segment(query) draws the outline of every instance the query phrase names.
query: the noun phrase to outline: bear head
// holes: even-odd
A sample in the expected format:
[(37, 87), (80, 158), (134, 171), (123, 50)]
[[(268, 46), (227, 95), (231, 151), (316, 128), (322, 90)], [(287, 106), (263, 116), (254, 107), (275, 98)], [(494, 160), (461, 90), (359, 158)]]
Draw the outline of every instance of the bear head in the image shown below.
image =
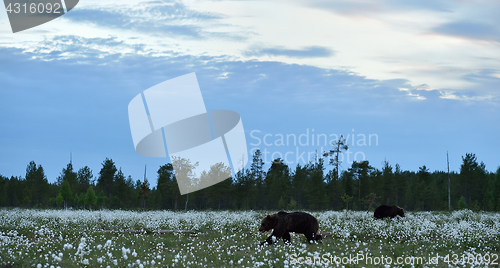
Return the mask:
[(259, 229), (259, 232), (266, 232), (270, 230), (275, 228), (278, 222), (278, 219), (276, 215), (274, 214), (272, 215), (268, 215), (264, 217), (261, 223), (261, 225)]
[(397, 216), (398, 215), (402, 217), (405, 217), (404, 213), (404, 209), (403, 208), (399, 208), (398, 206)]

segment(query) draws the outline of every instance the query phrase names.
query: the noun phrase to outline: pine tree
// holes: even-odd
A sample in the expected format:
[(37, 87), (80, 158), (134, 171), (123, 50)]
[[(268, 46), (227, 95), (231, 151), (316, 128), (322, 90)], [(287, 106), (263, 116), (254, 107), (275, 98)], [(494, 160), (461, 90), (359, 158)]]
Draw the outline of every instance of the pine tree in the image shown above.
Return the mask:
[(221, 209), (222, 203), (226, 197), (227, 198), (230, 193), (231, 181), (231, 169), (222, 163), (218, 163), (211, 166), (209, 172), (202, 171), (201, 178), (203, 181), (207, 181), (220, 182), (210, 187), (206, 188), (205, 194), (207, 198), (207, 203), (210, 203), (214, 208)]
[(28, 164), (26, 171), (27, 195), (29, 196), (24, 196), (23, 200), (26, 205), (38, 205), (36, 204), (42, 205), (46, 204), (48, 199), (48, 182), (46, 176), (45, 176), (43, 167), (39, 164), (37, 168), (36, 162), (32, 161)]
[(487, 185), (487, 174), (485, 166), (483, 162), (478, 163), (475, 154), (471, 153), (467, 153), (465, 157), (462, 157), (463, 162), (461, 166), (460, 175), (461, 193), (464, 197), (466, 204), (470, 204), (474, 201), (478, 201), (480, 204), (484, 203), (484, 199)]
[(105, 206), (103, 205), (107, 202), (107, 198), (103, 191), (100, 191), (97, 195), (97, 205), (101, 207), (101, 208)]
[(354, 195), (353, 194), (353, 174), (347, 171), (343, 171), (340, 179), (344, 190), (344, 194), (351, 197), (351, 199)]
[(399, 164), (396, 164), (395, 167), (394, 177), (395, 187), (396, 192), (395, 195), (395, 204), (398, 206), (404, 207), (405, 205), (406, 196), (407, 182), (406, 178), (403, 173), (401, 169)]
[(491, 196), (492, 210), (500, 211), (500, 167), (498, 167), (498, 168), (495, 175), (492, 174), (492, 181), (490, 189)]
[(457, 204), (457, 205), (460, 210), (468, 208), (467, 207), (467, 206), (464, 196), (461, 196)]
[(387, 161), (384, 161), (384, 166), (382, 172), (383, 189), (383, 193), (382, 200), (384, 200), (385, 204), (389, 205), (392, 204), (392, 197), (394, 193), (393, 180), (394, 182), (394, 175), (392, 169), (392, 168)]
[(77, 173), (73, 171), (73, 167), (72, 163), (68, 163), (66, 168), (63, 168), (60, 175), (57, 179), (58, 183), (60, 187), (64, 181), (68, 182), (71, 189), (76, 193), (78, 193), (78, 188)]
[(267, 204), (268, 208), (276, 208), (278, 204), (280, 196), (287, 200), (289, 199), (289, 193), (291, 182), (288, 166), (279, 158), (274, 160), (268, 172), (264, 183), (266, 191), (268, 197)]
[(250, 173), (249, 173), (247, 169), (242, 169), (236, 174), (237, 180), (238, 182), (243, 191), (243, 195), (245, 199), (244, 202), (244, 207), (248, 210), (252, 205), (255, 201), (254, 197), (256, 188), (256, 183), (254, 174)]
[(264, 182), (266, 175), (264, 171), (264, 163), (262, 159), (262, 154), (260, 150), (261, 149), (257, 149), (253, 155), (250, 171), (252, 180), (255, 185), (254, 198), (256, 201), (256, 208), (264, 208), (264, 191), (263, 186), (264, 188)]
[(61, 193), (59, 193), (56, 198), (56, 202), (57, 206), (61, 206), (62, 203), (63, 205), (64, 199), (65, 198), (63, 198)]
[(92, 178), (93, 178), (92, 170), (87, 166), (84, 166), (78, 170), (77, 176), (77, 180), (79, 187), (79, 192), (81, 193), (85, 193), (85, 192), (91, 184), (93, 184)]
[(291, 191), (292, 201), (295, 197), (298, 208), (303, 208), (306, 203), (307, 203), (306, 198), (307, 194), (305, 191), (306, 185), (307, 167), (301, 167), (298, 163), (295, 169), (295, 171), (292, 177)]
[(99, 173), (99, 176), (96, 187), (100, 189), (100, 191), (103, 191), (104, 195), (108, 198), (112, 195), (114, 178), (117, 171), (117, 169), (114, 162), (110, 159), (106, 158), (102, 163), (102, 167)]
[(420, 210), (428, 211), (431, 210), (432, 199), (431, 192), (432, 177), (429, 171), (425, 165), (420, 167), (416, 179), (416, 194), (417, 200), (416, 198), (417, 205)]
[(0, 176), (0, 207), (4, 207), (7, 206), (7, 199), (6, 186), (8, 182), (8, 178), (1, 175)]
[(158, 176), (157, 185), (157, 194), (156, 201), (158, 208), (163, 209), (172, 209), (174, 206), (174, 200), (173, 196), (179, 191), (177, 186), (175, 182), (173, 167), (171, 163), (170, 163), (160, 166), (157, 172)]
[(89, 186), (89, 187), (86, 194), (85, 199), (85, 204), (89, 205), (89, 209), (92, 210), (92, 205), (96, 205), (97, 201), (97, 196), (96, 196), (92, 186)]
[(323, 155), (325, 157), (329, 157), (333, 156), (330, 160), (330, 164), (334, 165), (335, 166), (334, 171), (337, 179), (338, 177), (339, 179), (339, 165), (343, 162), (339, 160), (339, 154), (341, 154), (343, 150), (344, 151), (348, 150), (349, 146), (347, 145), (346, 141), (343, 137), (343, 135), (341, 135), (339, 139), (339, 140), (334, 143), (332, 143), (333, 149), (327, 152), (324, 152)]
[[(375, 169), (369, 165), (369, 161), (365, 160), (366, 161), (353, 161), (352, 166), (347, 170), (351, 173), (357, 187), (357, 199), (358, 209), (362, 208), (364, 198), (370, 194), (370, 173)], [(354, 192), (353, 194), (355, 197), (356, 195)]]
[(286, 209), (286, 203), (282, 196), (281, 196), (278, 203), (278, 209), (282, 210)]
[(319, 159), (316, 163), (309, 163), (307, 173), (305, 188), (308, 198), (307, 197), (310, 210), (311, 209), (318, 210), (324, 207), (322, 206), (326, 204), (326, 184), (324, 180), (323, 170), (324, 171), (323, 159)]
[(61, 184), (60, 193), (59, 193), (63, 199), (64, 203), (64, 207), (66, 210), (68, 206), (68, 202), (71, 202), (73, 198), (73, 196), (69, 183), (66, 181), (65, 181)]
[(24, 195), (28, 195), (28, 199), (29, 197), (29, 191), (27, 190), (26, 181), (21, 179), (17, 177), (11, 176), (11, 177), (6, 186), (6, 190), (5, 192), (7, 196), (6, 198), (7, 200), (7, 205), (9, 206), (16, 207), (21, 206)]
[(118, 198), (118, 207), (130, 207), (131, 204), (129, 204), (130, 200), (129, 195), (128, 188), (126, 183), (125, 176), (120, 168), (114, 177), (113, 188), (113, 196)]

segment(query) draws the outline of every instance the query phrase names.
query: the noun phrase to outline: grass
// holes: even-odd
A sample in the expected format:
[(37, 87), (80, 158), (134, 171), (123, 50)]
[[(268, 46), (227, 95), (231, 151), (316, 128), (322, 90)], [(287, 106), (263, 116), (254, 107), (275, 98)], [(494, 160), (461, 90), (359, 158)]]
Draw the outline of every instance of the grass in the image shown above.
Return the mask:
[(374, 220), (371, 215), (361, 212), (344, 212), (328, 211), (311, 213), (319, 219), (321, 232), (326, 236), (321, 243), (307, 244), (303, 235), (293, 235), (291, 244), (280, 242), (267, 247), (258, 245), (269, 235), (257, 233), (262, 216), (270, 212), (252, 211), (233, 212), (223, 211), (180, 212), (160, 211), (141, 212), (121, 211), (81, 211), (2, 209), (0, 213), (0, 267), (201, 267), (285, 267), (326, 266), (338, 263), (346, 267), (362, 267), (377, 266), (404, 267), (411, 263), (416, 267), (468, 267), (475, 263), (475, 267), (498, 266), (500, 254), (500, 213), (477, 213), (467, 210), (450, 213), (408, 213), (404, 220)]

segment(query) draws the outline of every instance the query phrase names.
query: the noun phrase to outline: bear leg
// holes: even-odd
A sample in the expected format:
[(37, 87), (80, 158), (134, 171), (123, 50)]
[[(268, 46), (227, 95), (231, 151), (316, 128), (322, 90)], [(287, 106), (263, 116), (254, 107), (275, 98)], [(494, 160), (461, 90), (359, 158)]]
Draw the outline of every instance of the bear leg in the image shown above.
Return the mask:
[[(273, 234), (269, 236), (266, 240), (261, 243), (261, 245), (265, 244), (266, 243), (270, 245), (273, 244), (273, 237), (274, 235)], [(278, 239), (280, 238), (276, 237), (276, 241), (280, 240)]]
[(261, 242), (261, 245), (263, 245), (267, 243), (269, 245), (273, 244), (273, 235), (272, 235), (268, 237), (265, 241)]
[(276, 241), (276, 242), (280, 240), (278, 239), (281, 239), (285, 232), (282, 228), (275, 228), (271, 235), (263, 242), (260, 244), (262, 245), (267, 242), (269, 245), (273, 244), (273, 236), (275, 237)]
[(310, 242), (315, 240), (316, 235), (315, 232), (307, 232), (303, 234), (307, 237), (306, 238), (308, 243), (310, 243)]
[(285, 244), (286, 243), (290, 243), (291, 241), (291, 237), (289, 232), (285, 232), (282, 237), (282, 238)]

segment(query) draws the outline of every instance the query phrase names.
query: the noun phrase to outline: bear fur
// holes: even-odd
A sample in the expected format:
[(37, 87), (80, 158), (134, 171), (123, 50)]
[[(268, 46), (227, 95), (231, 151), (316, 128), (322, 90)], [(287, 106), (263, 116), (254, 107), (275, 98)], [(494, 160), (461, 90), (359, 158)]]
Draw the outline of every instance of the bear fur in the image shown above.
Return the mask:
[(261, 242), (261, 246), (266, 243), (271, 244), (273, 243), (273, 236), (275, 237), (277, 242), (282, 237), (285, 243), (290, 242), (291, 239), (290, 232), (301, 233), (306, 236), (308, 243), (313, 240), (318, 241), (322, 240), (322, 235), (318, 234), (319, 226), (317, 219), (313, 216), (304, 212), (297, 212), (289, 213), (282, 211), (275, 214), (265, 216), (262, 221), (259, 230), (261, 232), (266, 232), (273, 229), (272, 233), (265, 241)]
[(375, 209), (374, 216), (377, 219), (382, 219), (388, 217), (393, 218), (397, 216), (398, 215), (402, 217), (406, 217), (404, 215), (404, 209), (394, 205), (381, 205)]

